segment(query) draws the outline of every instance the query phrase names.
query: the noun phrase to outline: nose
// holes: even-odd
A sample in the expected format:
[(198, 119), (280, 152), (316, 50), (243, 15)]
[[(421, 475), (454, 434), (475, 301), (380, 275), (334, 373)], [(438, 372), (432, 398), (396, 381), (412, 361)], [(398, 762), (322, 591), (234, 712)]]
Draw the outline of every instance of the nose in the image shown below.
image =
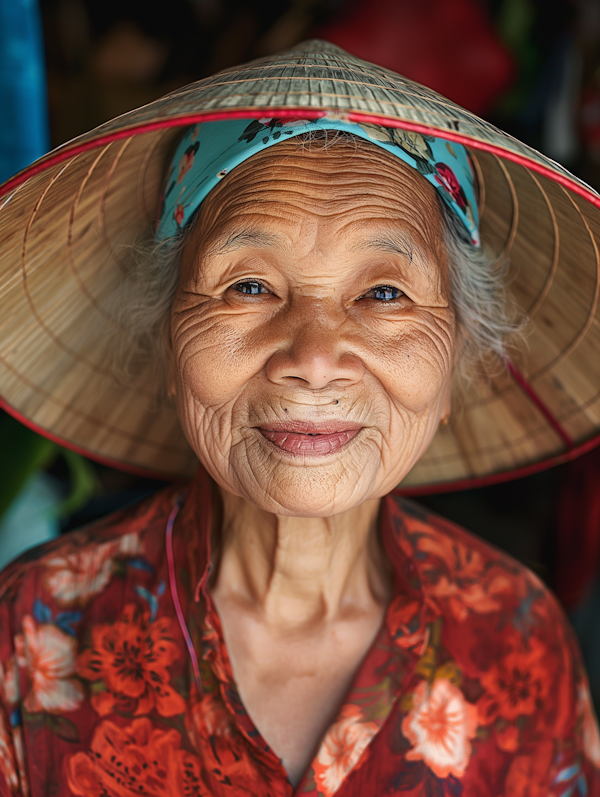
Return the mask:
[(330, 387), (346, 387), (357, 383), (363, 378), (364, 367), (359, 357), (354, 353), (345, 333), (343, 320), (334, 319), (314, 309), (305, 307), (287, 319), (286, 332), (276, 350), (269, 359), (266, 366), (267, 377), (275, 384), (288, 385), (295, 383), (308, 389), (321, 390)]

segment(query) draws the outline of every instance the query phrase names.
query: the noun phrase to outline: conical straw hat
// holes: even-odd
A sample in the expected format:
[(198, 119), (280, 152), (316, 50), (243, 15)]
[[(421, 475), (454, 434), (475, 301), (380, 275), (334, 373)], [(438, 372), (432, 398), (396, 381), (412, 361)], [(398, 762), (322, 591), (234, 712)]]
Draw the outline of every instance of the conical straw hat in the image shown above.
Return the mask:
[(472, 385), (463, 407), (437, 434), (431, 446), (403, 484), (415, 492), (474, 484), (516, 476), (574, 456), (600, 442), (600, 343), (599, 290), (600, 196), (557, 164), (428, 89), (323, 42), (310, 41), (281, 54), (230, 69), (183, 88), (105, 124), (44, 156), (0, 188), (0, 394), (6, 410), (39, 432), (101, 461), (152, 475), (188, 475), (195, 466), (194, 455), (182, 435), (173, 406), (156, 403), (157, 386), (149, 368), (125, 388), (112, 376), (110, 350), (114, 325), (109, 300), (123, 279), (122, 246), (153, 226), (166, 154), (183, 125), (232, 117), (299, 116), (312, 119), (325, 113), (432, 134), (465, 144), (472, 155), (480, 184), (481, 235), (498, 253), (510, 256), (510, 285), (519, 306), (530, 318), (523, 350), (497, 378)]

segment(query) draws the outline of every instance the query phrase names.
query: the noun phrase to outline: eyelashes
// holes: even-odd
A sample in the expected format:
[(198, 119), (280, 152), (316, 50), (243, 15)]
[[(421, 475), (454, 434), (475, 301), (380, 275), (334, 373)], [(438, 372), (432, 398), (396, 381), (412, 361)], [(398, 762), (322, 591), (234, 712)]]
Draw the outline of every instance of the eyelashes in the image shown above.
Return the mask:
[(246, 295), (253, 296), (263, 294), (269, 292), (262, 283), (257, 280), (245, 280), (234, 284), (233, 289), (239, 293)]
[(372, 288), (363, 295), (360, 299), (369, 299), (381, 302), (390, 302), (405, 295), (399, 288), (389, 285), (380, 285)]
[[(379, 285), (369, 289), (366, 293), (362, 295), (359, 299), (368, 299), (384, 303), (393, 301), (405, 295), (400, 289), (395, 286), (389, 285)], [(249, 296), (256, 296), (266, 294), (271, 292), (258, 280), (244, 280), (236, 283), (232, 286), (233, 290), (241, 294)]]

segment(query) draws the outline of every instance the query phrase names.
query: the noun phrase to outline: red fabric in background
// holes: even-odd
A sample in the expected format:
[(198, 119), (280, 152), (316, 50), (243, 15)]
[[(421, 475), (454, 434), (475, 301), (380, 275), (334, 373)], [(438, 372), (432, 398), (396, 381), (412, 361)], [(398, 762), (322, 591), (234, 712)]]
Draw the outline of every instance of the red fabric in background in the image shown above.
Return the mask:
[(558, 504), (557, 556), (555, 589), (560, 599), (567, 609), (573, 608), (582, 600), (597, 574), (600, 564), (600, 447), (564, 466)]
[(481, 2), (474, 0), (355, 0), (326, 25), (320, 27), (313, 33), (342, 47), (357, 56), (384, 66), (431, 88), (477, 114), (485, 114), (510, 84), (515, 72), (512, 57), (496, 35), (490, 20)]

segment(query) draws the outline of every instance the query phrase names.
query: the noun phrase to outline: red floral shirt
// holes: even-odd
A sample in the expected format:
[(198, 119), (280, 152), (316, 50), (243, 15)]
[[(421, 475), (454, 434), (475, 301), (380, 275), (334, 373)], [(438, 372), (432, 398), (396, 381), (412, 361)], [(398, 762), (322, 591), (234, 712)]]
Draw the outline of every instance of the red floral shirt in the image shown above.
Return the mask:
[[(174, 486), (120, 513), (28, 553), (0, 575), (0, 795), (115, 797), (236, 797), (243, 794), (258, 797), (351, 797), (401, 794), (440, 797), (599, 797), (600, 740), (577, 647), (559, 605), (535, 576), (512, 559), (450, 523), (393, 494), (383, 500), (380, 521), (382, 539), (395, 574), (394, 592), (380, 634), (364, 659), (345, 702), (295, 791), (278, 759), (259, 734), (239, 698), (217, 615), (208, 596), (210, 481), (201, 473), (184, 497)], [(173, 527), (173, 567), (169, 571), (166, 529), (178, 503), (183, 505)], [(195, 650), (198, 673), (187, 646)]]

